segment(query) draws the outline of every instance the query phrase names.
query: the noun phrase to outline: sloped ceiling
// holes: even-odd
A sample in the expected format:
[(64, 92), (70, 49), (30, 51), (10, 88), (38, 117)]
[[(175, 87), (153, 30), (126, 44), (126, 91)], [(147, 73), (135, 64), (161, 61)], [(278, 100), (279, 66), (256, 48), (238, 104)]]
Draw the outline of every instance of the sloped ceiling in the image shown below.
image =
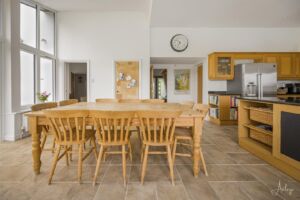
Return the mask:
[(300, 27), (300, 0), (153, 0), (151, 18), (151, 26), (154, 27)]

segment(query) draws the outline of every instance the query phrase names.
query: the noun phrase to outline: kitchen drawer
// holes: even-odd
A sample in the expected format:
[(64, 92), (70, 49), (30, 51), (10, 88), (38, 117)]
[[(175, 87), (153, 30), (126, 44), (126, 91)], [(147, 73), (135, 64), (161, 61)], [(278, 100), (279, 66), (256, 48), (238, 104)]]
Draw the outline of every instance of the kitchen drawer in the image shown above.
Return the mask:
[(254, 121), (269, 125), (273, 125), (273, 113), (271, 109), (265, 108), (250, 107), (250, 119)]

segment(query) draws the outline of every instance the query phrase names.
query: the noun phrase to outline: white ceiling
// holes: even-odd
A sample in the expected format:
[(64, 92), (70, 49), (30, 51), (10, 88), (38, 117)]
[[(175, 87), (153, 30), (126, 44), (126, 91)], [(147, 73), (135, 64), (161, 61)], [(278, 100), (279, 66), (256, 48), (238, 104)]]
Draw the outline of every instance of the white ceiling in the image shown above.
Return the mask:
[(149, 5), (150, 1), (148, 0), (36, 0), (36, 1), (53, 9), (59, 11), (102, 11), (106, 12), (107, 11), (138, 11), (147, 12), (149, 8)]
[(151, 57), (150, 59), (150, 63), (153, 64), (198, 64), (203, 62), (203, 58), (197, 57)]
[(300, 0), (153, 0), (151, 18), (151, 26), (154, 27), (300, 27)]
[(151, 26), (154, 27), (300, 27), (300, 0), (36, 0), (39, 2), (58, 11), (136, 11), (143, 12), (147, 15), (151, 14)]

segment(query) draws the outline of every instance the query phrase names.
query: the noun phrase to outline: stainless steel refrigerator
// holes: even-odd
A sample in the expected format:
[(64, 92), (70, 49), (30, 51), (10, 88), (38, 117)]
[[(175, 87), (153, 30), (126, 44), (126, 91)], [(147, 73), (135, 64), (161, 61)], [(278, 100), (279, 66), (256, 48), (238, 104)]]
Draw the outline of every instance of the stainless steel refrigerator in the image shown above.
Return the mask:
[(227, 91), (229, 92), (241, 94), (242, 96), (261, 97), (265, 97), (276, 96), (277, 90), (277, 67), (275, 64), (265, 63), (250, 63), (248, 64), (240, 64), (235, 66), (234, 76), (234, 80), (227, 81)]

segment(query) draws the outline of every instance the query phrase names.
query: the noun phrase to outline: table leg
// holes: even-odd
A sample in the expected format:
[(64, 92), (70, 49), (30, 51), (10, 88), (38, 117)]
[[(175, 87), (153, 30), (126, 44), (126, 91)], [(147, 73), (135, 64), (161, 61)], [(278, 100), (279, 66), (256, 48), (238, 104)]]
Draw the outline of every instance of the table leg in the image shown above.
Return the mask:
[(201, 118), (196, 118), (198, 117), (194, 118), (193, 135), (193, 166), (194, 176), (197, 177), (198, 177), (199, 173), (199, 169), (200, 153), (200, 149), (201, 125)]
[(40, 158), (41, 154), (41, 146), (40, 148), (41, 140), (40, 142), (41, 135), (41, 131), (37, 123), (38, 118), (36, 117), (29, 117), (29, 129), (32, 139), (32, 151), (33, 165), (33, 169), (36, 175), (40, 173), (41, 162)]

